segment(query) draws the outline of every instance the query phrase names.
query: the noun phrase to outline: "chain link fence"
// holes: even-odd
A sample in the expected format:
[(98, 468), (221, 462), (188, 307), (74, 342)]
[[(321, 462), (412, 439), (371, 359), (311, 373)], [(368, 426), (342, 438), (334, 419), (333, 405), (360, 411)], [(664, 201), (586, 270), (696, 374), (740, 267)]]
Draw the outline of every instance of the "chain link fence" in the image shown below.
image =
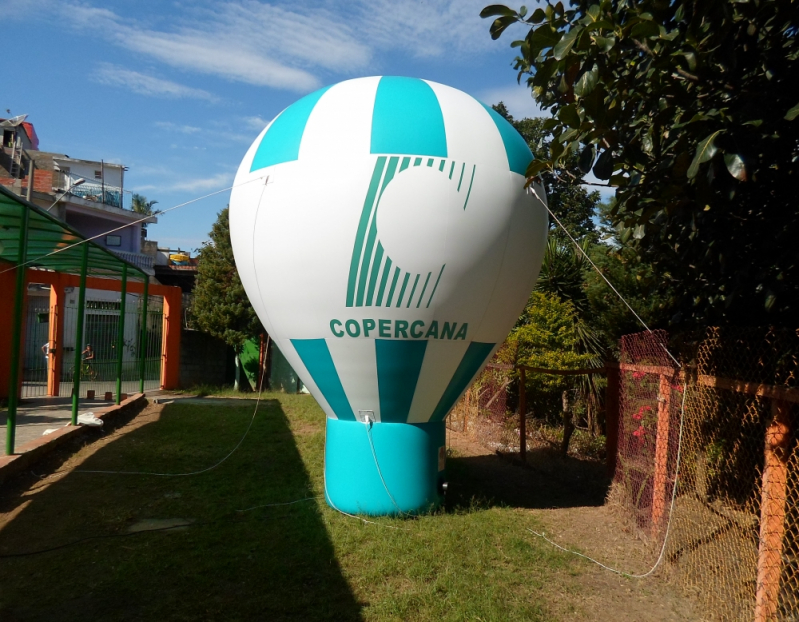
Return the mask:
[[(668, 335), (664, 330), (628, 335), (621, 339), (619, 363), (607, 363), (607, 393), (608, 449), (613, 478), (608, 501), (622, 522), (634, 530), (654, 565), (667, 537), (662, 571), (695, 595), (704, 619), (718, 621), (799, 622), (799, 381), (799, 331), (711, 328), (695, 347), (693, 355), (680, 367), (667, 351)], [(493, 363), (487, 366), (449, 415), (448, 428), (466, 433), (485, 446), (506, 454), (520, 451), (518, 374), (512, 366)], [(528, 419), (527, 441), (532, 445), (553, 444), (551, 425)]]
[(799, 467), (797, 389), (799, 334), (786, 331), (710, 329), (698, 346), (694, 360), (678, 369), (664, 350), (668, 335), (662, 331), (625, 336), (621, 341), (618, 449), (614, 482), (609, 498), (636, 527), (640, 536), (652, 544), (653, 553), (659, 550), (671, 520), (665, 558), (668, 571), (696, 595), (708, 620), (799, 621)]

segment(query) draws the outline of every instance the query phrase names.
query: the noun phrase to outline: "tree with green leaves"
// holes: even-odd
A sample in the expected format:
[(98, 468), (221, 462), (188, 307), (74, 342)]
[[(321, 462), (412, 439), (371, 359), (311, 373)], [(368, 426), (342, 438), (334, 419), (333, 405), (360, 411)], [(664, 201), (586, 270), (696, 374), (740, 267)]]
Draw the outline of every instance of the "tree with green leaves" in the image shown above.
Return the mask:
[[(577, 329), (579, 321), (573, 304), (555, 294), (536, 290), (531, 295), (519, 320), (498, 352), (497, 358), (500, 362), (541, 368), (566, 370), (590, 366), (592, 359), (591, 355), (580, 351), (580, 336)], [(526, 377), (526, 394), (529, 398), (528, 405), (537, 417), (557, 422), (563, 417), (564, 424), (573, 431), (572, 422), (573, 412), (569, 409), (568, 416), (564, 415), (560, 405), (568, 401), (564, 396), (576, 388), (582, 405), (588, 406), (587, 418), (594, 429), (595, 404), (587, 399), (578, 377), (535, 373), (529, 373)], [(566, 434), (562, 448), (564, 454), (568, 449), (570, 434)]]
[[(131, 210), (136, 213), (146, 216), (151, 216), (159, 213), (159, 210), (154, 210), (153, 206), (159, 202), (155, 200), (148, 201), (146, 196), (134, 192), (131, 199)], [(142, 222), (142, 240), (146, 237), (147, 222)]]
[(519, 80), (524, 78), (538, 104), (553, 115), (542, 124), (553, 136), (547, 156), (532, 161), (527, 176), (533, 179), (558, 170), (562, 162), (577, 157), (580, 168), (616, 189), (616, 201), (608, 215), (622, 238), (674, 290), (674, 327), (685, 330), (716, 324), (781, 324), (795, 327), (799, 306), (799, 263), (794, 243), (799, 235), (799, 210), (795, 210), (795, 181), (799, 176), (799, 102), (795, 87), (799, 80), (799, 14), (795, 3), (770, 0), (642, 0), (637, 2), (576, 0), (566, 9), (561, 1), (528, 12), (497, 5), (486, 7), (480, 15), (495, 18), (489, 30), (495, 39), (514, 23), (527, 27), (524, 37), (511, 43), (519, 52), (515, 62)]
[(137, 193), (133, 193), (131, 201), (131, 210), (137, 213), (148, 216), (154, 214), (153, 206), (159, 202), (155, 200), (148, 201), (146, 196)]
[(239, 357), (246, 341), (261, 334), (264, 330), (247, 297), (236, 268), (230, 237), (229, 214), (229, 206), (220, 211), (209, 235), (210, 240), (204, 243), (198, 254), (198, 272), (192, 311), (194, 322), (200, 330), (220, 339), (233, 348), (236, 354), (236, 388), (244, 387), (239, 382), (241, 367)]
[[(546, 194), (548, 206), (573, 236), (578, 239), (589, 237), (596, 240), (596, 231), (592, 220), (601, 198), (597, 191), (589, 192), (581, 185), (583, 175), (579, 170), (576, 155), (559, 163), (559, 169), (544, 172), (539, 176)], [(502, 101), (491, 107), (510, 122), (526, 141), (536, 159), (548, 157), (552, 135), (545, 127), (545, 118), (525, 118), (518, 120), (511, 115)], [(568, 239), (558, 225), (550, 219), (550, 234), (563, 241)]]

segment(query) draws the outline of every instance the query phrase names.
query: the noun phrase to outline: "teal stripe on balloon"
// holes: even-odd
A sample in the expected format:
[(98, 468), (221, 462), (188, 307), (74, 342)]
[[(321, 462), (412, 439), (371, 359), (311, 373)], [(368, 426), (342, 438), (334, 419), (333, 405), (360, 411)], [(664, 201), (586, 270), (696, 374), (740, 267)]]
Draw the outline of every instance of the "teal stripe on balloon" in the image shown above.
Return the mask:
[(391, 305), (399, 275), (400, 275), (400, 271), (399, 267), (396, 267), (395, 270), (387, 301), (385, 306), (389, 307)]
[(427, 340), (411, 341), (384, 339), (375, 339), (375, 345), (381, 422), (403, 423), (407, 420), (424, 358), (427, 344)]
[(387, 256), (384, 268), (376, 301), (375, 302), (376, 306), (382, 305), (383, 298), (388, 278), (389, 277), (392, 265), (392, 261), (390, 257)]
[(419, 297), (418, 301), (415, 308), (419, 308), (423, 297), (430, 279), (432, 272), (428, 272), (428, 274), (424, 283), (424, 285)]
[(419, 281), (420, 276), (418, 273), (415, 278), (414, 283), (407, 302), (406, 308), (410, 308), (413, 298), (415, 292)]
[(383, 172), (386, 160), (383, 155), (377, 159), (361, 215), (352, 254), (348, 283), (346, 306), (351, 308), (355, 302), (355, 292), (357, 283), (358, 269), (362, 257), (364, 240), (372, 211), (375, 203), (380, 182)]
[(403, 300), (404, 296), (406, 290), (410, 275), (410, 273), (406, 272), (401, 288), (399, 295), (399, 298), (397, 302), (396, 307), (400, 307)]
[(487, 360), (496, 344), (492, 343), (471, 342), (455, 373), (444, 392), (430, 419), (431, 422), (443, 420), (457, 400)]
[(355, 421), (355, 416), (342, 385), (325, 339), (292, 339), (291, 342), (315, 383), (330, 406), (338, 419)]
[(302, 98), (287, 108), (279, 115), (268, 129), (256, 151), (251, 167), (251, 172), (270, 166), (285, 162), (297, 160), (302, 136), (310, 114), (319, 100), (330, 87), (325, 87)]
[(375, 288), (379, 274), (384, 252), (382, 245), (378, 240), (377, 248), (375, 252), (375, 256), (373, 261), (367, 294), (366, 306), (372, 306)]
[(533, 155), (524, 139), (514, 127), (503, 117), (489, 106), (481, 103), (489, 114), (494, 122), (499, 132), (503, 142), (510, 170), (521, 175), (525, 175), (527, 167), (533, 159)]
[(415, 78), (387, 76), (380, 79), (376, 94), (373, 113), (371, 139), (371, 154), (412, 154), (422, 156), (447, 157), (447, 143), (443, 115), (437, 98), (432, 88), (425, 82)]

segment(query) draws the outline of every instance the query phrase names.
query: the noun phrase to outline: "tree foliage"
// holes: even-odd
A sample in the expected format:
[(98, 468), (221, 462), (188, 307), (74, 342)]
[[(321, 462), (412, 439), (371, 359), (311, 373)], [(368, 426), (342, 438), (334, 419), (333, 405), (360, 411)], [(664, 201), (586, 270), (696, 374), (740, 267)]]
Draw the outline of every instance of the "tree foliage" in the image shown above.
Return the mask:
[[(578, 239), (589, 237), (596, 240), (595, 228), (592, 220), (600, 200), (599, 192), (588, 192), (579, 182), (583, 175), (579, 170), (577, 156), (560, 161), (557, 169), (541, 172), (540, 179), (546, 193), (548, 206), (572, 235)], [(507, 119), (526, 141), (536, 159), (547, 159), (553, 134), (545, 126), (545, 118), (525, 118), (518, 120), (511, 115), (502, 101), (492, 108)], [(568, 239), (555, 222), (550, 220), (550, 234), (561, 240)]]
[(210, 240), (204, 243), (198, 254), (198, 275), (194, 292), (193, 313), (194, 321), (199, 329), (225, 341), (239, 353), (248, 339), (255, 337), (264, 331), (246, 295), (236, 268), (230, 239), (229, 216), (229, 207), (220, 211), (209, 235)]
[[(644, 261), (629, 245), (616, 246), (596, 245), (589, 249), (589, 254), (596, 265), (649, 327), (667, 326), (674, 313), (670, 305), (672, 295), (663, 278), (656, 274), (652, 266)], [(608, 349), (615, 350), (620, 339), (623, 335), (642, 331), (641, 324), (601, 277), (593, 270), (585, 270), (583, 289), (591, 312), (591, 324), (601, 336)]]
[(716, 323), (754, 324), (781, 323), (794, 326), (799, 309), (799, 257), (794, 246), (799, 230), (799, 211), (793, 208), (799, 161), (799, 102), (795, 87), (799, 80), (798, 13), (795, 3), (764, 0), (640, 0), (576, 0), (567, 8), (560, 2), (535, 9), (531, 15), (496, 4), (483, 9), (482, 17), (496, 17), (490, 29), (495, 40), (512, 24), (521, 23), (530, 29), (523, 38), (511, 44), (520, 51), (516, 61), (519, 79), (525, 78), (538, 104), (554, 115), (541, 126), (553, 134), (547, 155), (530, 163), (528, 177), (545, 176), (576, 156), (580, 168), (616, 188), (616, 201), (609, 215), (621, 238), (673, 286), (676, 325), (682, 329)]
[(155, 200), (148, 201), (146, 196), (134, 192), (131, 199), (131, 210), (137, 213), (149, 216), (157, 212), (153, 210), (153, 206), (159, 202)]

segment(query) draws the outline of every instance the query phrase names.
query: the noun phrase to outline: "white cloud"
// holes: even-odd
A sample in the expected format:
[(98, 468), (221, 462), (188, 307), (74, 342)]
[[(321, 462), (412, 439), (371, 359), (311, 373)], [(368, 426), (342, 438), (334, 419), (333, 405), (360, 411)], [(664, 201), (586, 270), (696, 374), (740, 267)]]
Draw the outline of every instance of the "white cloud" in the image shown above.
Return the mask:
[(208, 190), (218, 190), (232, 185), (234, 173), (223, 172), (209, 177), (190, 178), (181, 180), (168, 185), (164, 190), (173, 191), (177, 191), (196, 192)]
[(217, 98), (205, 90), (188, 87), (180, 84), (107, 63), (102, 63), (92, 77), (95, 81), (102, 84), (126, 88), (141, 95), (172, 98), (186, 98), (201, 99), (214, 102)]
[(530, 89), (521, 85), (514, 85), (505, 87), (486, 90), (479, 94), (479, 98), (485, 103), (489, 105), (494, 105), (501, 101), (504, 103), (514, 118), (519, 119), (530, 117), (535, 117), (548, 116), (548, 114), (540, 109), (533, 99)]
[(219, 3), (210, 8), (188, 10), (176, 28), (168, 31), (144, 27), (109, 10), (81, 4), (57, 4), (63, 17), (80, 29), (91, 27), (93, 32), (103, 32), (116, 44), (180, 69), (189, 70), (255, 85), (305, 92), (321, 86), (321, 82), (308, 68), (350, 70), (364, 66), (370, 58), (370, 50), (351, 34), (349, 26), (340, 22), (334, 13), (323, 10), (297, 12), (268, 4), (247, 0), (237, 3)]
[[(489, 30), (492, 19), (479, 18), (480, 11), (489, 3), (484, 0), (429, 0), (425, 2), (398, 2), (394, 0), (359, 0), (355, 3), (357, 27), (374, 46), (387, 51), (400, 49), (418, 57), (433, 57), (447, 55), (456, 52), (470, 56), (498, 46), (506, 47), (510, 40), (506, 34), (498, 44), (490, 39)], [(340, 2), (343, 7), (350, 3)]]
[(186, 125), (181, 125), (170, 122), (159, 121), (154, 123), (155, 126), (161, 129), (168, 131), (191, 135), (202, 131), (202, 129), (198, 127)]
[(487, 0), (429, 0), (425, 2), (389, 0), (336, 0), (303, 2), (301, 9), (294, 3), (276, 1), (236, 0), (179, 6), (177, 16), (170, 16), (167, 27), (160, 26), (159, 15), (135, 16), (72, 0), (12, 0), (9, 5), (18, 12), (49, 13), (82, 33), (99, 34), (118, 46), (181, 70), (216, 76), (229, 80), (305, 93), (321, 86), (323, 73), (345, 76), (377, 66), (376, 56), (401, 52), (420, 58), (448, 57), (459, 63), (470, 62), (486, 50), (507, 48), (511, 36), (506, 35), (498, 42), (491, 41), (488, 31), (491, 20), (478, 17)]
[(259, 116), (251, 116), (243, 118), (243, 122), (244, 126), (257, 132), (259, 132), (265, 128), (268, 125), (269, 121), (265, 120)]

